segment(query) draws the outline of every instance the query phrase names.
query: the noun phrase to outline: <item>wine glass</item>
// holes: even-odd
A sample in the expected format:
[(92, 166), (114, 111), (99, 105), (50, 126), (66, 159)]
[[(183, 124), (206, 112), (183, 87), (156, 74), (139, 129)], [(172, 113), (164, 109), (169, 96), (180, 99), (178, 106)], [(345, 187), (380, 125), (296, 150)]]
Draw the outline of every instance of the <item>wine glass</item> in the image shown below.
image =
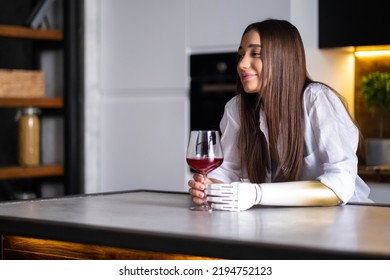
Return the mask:
[[(220, 141), (219, 131), (213, 130), (199, 130), (197, 131), (191, 131), (187, 149), (186, 160), (188, 164), (192, 169), (201, 174), (206, 178), (208, 173), (221, 165), (223, 161), (223, 153)], [(212, 209), (208, 204), (206, 200), (206, 196), (204, 196), (203, 204), (190, 208), (191, 210), (202, 211), (211, 211)]]

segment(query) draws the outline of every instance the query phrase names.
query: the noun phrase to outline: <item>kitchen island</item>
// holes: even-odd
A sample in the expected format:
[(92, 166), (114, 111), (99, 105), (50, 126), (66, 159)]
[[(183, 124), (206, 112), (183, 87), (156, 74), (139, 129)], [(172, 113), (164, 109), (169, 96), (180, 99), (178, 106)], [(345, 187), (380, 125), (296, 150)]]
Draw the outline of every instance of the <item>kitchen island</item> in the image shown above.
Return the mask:
[(222, 211), (204, 212), (190, 211), (191, 201), (188, 193), (179, 193), (139, 190), (134, 191), (73, 196), (58, 198), (0, 203), (0, 233), (2, 237), (2, 258), (7, 259), (29, 258), (78, 259), (90, 258), (125, 259), (171, 259), (212, 258), (235, 259), (390, 259), (390, 207), (383, 205), (347, 205), (335, 207), (256, 207), (243, 212), (228, 212)]

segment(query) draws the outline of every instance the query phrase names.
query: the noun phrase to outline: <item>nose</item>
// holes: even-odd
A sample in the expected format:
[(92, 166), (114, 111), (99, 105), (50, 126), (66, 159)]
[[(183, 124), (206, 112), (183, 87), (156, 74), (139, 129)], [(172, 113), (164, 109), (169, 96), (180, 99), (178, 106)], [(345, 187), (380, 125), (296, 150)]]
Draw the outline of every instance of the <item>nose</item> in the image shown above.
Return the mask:
[(238, 63), (238, 68), (241, 69), (248, 69), (250, 65), (249, 59), (245, 56), (242, 56), (240, 61)]

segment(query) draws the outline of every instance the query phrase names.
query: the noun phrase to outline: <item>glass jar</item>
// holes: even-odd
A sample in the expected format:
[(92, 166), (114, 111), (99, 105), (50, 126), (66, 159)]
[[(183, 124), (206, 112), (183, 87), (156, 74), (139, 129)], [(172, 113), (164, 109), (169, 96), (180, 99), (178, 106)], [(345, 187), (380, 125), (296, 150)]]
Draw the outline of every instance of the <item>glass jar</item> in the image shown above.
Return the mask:
[(19, 164), (25, 166), (30, 166), (39, 165), (40, 161), (40, 121), (37, 115), (39, 113), (39, 109), (32, 107), (27, 107), (20, 110), (19, 125)]

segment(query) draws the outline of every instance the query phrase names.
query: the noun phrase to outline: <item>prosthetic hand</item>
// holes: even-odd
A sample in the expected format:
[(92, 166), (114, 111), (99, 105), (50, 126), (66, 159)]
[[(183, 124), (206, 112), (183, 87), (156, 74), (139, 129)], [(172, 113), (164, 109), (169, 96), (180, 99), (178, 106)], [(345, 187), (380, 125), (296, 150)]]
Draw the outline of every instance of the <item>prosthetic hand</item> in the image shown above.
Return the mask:
[(261, 188), (259, 184), (234, 182), (230, 184), (208, 184), (205, 191), (206, 195), (206, 199), (213, 209), (221, 210), (234, 211), (242, 211), (246, 210), (250, 208), (254, 205), (260, 202), (262, 193)]

